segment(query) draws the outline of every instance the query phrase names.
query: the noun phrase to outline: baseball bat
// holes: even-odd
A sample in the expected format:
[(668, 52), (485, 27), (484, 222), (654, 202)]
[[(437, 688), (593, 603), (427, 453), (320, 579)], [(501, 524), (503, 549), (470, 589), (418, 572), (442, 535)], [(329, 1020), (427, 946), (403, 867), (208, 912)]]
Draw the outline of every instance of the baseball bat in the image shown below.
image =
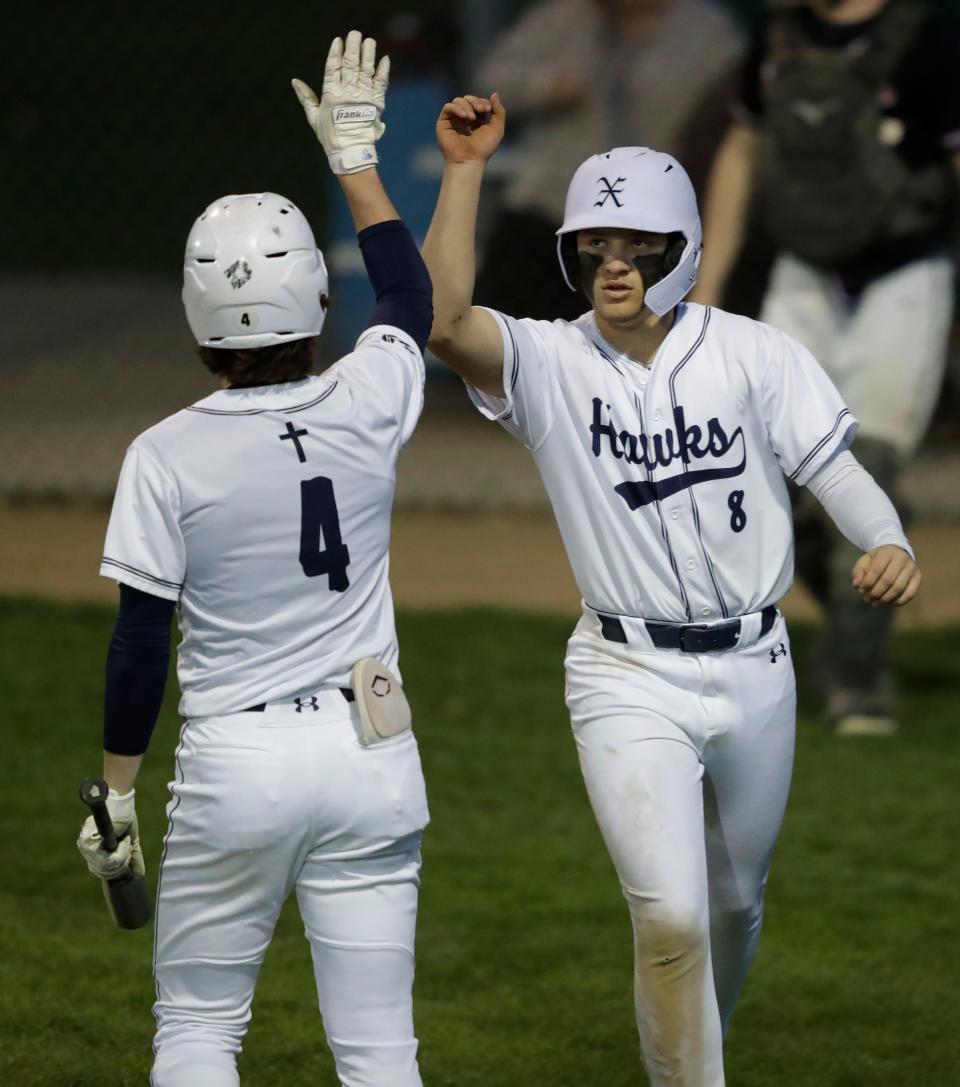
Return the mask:
[[(114, 879), (102, 881), (110, 912), (119, 927), (132, 930), (143, 926), (152, 918), (152, 903), (144, 876), (134, 872), (131, 868)], [(82, 782), (79, 792), (80, 798), (89, 808), (103, 841), (104, 848), (109, 854), (116, 850), (118, 841), (113, 823), (106, 805), (108, 787), (104, 779), (90, 778)]]

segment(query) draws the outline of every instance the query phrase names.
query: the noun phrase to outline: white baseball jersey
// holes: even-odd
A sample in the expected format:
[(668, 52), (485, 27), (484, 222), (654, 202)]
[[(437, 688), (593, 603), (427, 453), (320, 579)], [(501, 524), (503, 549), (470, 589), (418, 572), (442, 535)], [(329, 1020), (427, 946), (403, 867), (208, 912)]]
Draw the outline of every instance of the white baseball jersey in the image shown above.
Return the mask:
[(673, 622), (710, 623), (761, 609), (783, 597), (793, 578), (793, 521), (784, 474), (801, 485), (851, 441), (858, 424), (819, 365), (800, 344), (769, 326), (705, 306), (681, 304), (674, 325), (649, 365), (639, 364), (609, 345), (598, 332), (592, 311), (572, 323), (518, 320), (495, 313), (504, 339), (504, 399), (470, 389), (471, 398), (486, 417), (497, 420), (532, 451), (550, 499), (579, 589), (588, 607), (605, 612)]
[(399, 329), (380, 325), (364, 331), (353, 351), (321, 375), (286, 384), (218, 391), (146, 431), (133, 442), (123, 463), (99, 573), (159, 597), (178, 601), (182, 640), (177, 654), (182, 716), (223, 714), (325, 686), (348, 686), (353, 663), (372, 656), (395, 668), (398, 654), (388, 576), (388, 552), (397, 455), (413, 431), (423, 405), (424, 360), (414, 341)]

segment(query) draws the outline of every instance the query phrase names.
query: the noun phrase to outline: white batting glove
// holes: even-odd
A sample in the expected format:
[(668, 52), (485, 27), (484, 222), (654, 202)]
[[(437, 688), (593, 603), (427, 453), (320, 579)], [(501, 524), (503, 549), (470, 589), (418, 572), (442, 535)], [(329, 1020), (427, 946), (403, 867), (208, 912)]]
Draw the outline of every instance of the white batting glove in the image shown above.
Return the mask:
[(373, 38), (362, 39), (361, 32), (353, 30), (348, 34), (345, 43), (338, 37), (332, 42), (326, 63), (320, 101), (308, 84), (293, 78), (292, 84), (310, 125), (325, 150), (332, 171), (339, 175), (354, 173), (375, 166), (378, 160), (375, 144), (386, 129), (380, 118), (384, 108), (390, 66), (389, 57), (383, 56), (375, 70), (376, 42)]
[(92, 815), (85, 820), (77, 841), (78, 848), (92, 874), (103, 880), (110, 880), (121, 876), (129, 869), (140, 875), (145, 874), (145, 867), (138, 834), (138, 826), (134, 803), (135, 789), (122, 795), (110, 788), (106, 803), (118, 840), (117, 848), (112, 854), (106, 851)]

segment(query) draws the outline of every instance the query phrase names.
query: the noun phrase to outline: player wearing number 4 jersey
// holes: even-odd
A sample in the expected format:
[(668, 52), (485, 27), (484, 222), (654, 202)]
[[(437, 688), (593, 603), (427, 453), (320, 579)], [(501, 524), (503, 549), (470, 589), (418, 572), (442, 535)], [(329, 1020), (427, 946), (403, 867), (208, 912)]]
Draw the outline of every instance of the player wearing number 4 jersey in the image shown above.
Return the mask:
[(436, 128), (446, 163), (438, 205), (423, 251), (434, 285), (433, 350), (466, 380), (473, 403), (529, 448), (542, 475), (583, 600), (583, 612), (566, 656), (567, 701), (588, 794), (627, 900), (634, 930), (636, 1021), (652, 1087), (722, 1087), (722, 1042), (758, 942), (769, 861), (786, 803), (794, 746), (795, 690), (787, 630), (776, 607), (793, 574), (792, 526), (785, 475), (813, 490), (841, 529), (865, 551), (853, 570), (853, 584), (871, 603), (907, 603), (921, 578), (891, 503), (846, 450), (857, 424), (814, 359), (794, 340), (760, 323), (682, 301), (695, 282), (702, 232), (693, 190), (683, 169), (672, 157), (639, 147), (618, 148), (586, 160), (573, 176), (557, 241), (561, 270), (569, 286), (583, 291), (591, 309), (575, 322), (522, 320), (472, 306), (474, 225), (484, 165), (502, 137), (505, 114), (501, 102), (468, 96), (445, 105)]
[(327, 273), (307, 221), (290, 201), (271, 193), (226, 197), (211, 204), (195, 223), (186, 247), (183, 298), (202, 358), (222, 379), (223, 388), (137, 437), (123, 464), (100, 573), (120, 581), (121, 610), (108, 657), (104, 765), (114, 823), (128, 835), (123, 849), (105, 856), (94, 827), (85, 827), (79, 845), (93, 871), (107, 877), (131, 862), (141, 867), (132, 786), (163, 696), (172, 609), (178, 607), (182, 729), (157, 895), (154, 1087), (236, 1087), (236, 1057), (247, 1027), (256, 978), (282, 904), (295, 890), (310, 945), (326, 1035), (344, 1087), (420, 1087), (411, 1005), (421, 834), (429, 818), (418, 754), (396, 668), (398, 654), (388, 579), (388, 548), (396, 459), (422, 411), (423, 351), (431, 320), (430, 282), (421, 258), (380, 184), (375, 167), (388, 70), (386, 57), (374, 69), (375, 43), (355, 32), (331, 46), (320, 100), (299, 80), (294, 87), (350, 204), (377, 303), (354, 351), (318, 376), (308, 375), (327, 306)]

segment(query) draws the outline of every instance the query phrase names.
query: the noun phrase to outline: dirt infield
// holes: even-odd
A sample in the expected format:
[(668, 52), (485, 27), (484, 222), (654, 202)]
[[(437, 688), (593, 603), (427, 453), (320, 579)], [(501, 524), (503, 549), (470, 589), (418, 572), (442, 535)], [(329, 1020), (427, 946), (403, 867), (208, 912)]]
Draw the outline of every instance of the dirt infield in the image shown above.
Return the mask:
[[(579, 597), (569, 572), (557, 530), (550, 514), (505, 513), (491, 514), (399, 512), (394, 519), (391, 571), (395, 600), (399, 607), (429, 609), (476, 605), (494, 605), (540, 612), (576, 615)], [(113, 583), (96, 575), (108, 513), (107, 507), (36, 505), (0, 505), (0, 595), (35, 595), (63, 600), (113, 603), (117, 596)], [(927, 577), (920, 598), (900, 615), (901, 627), (914, 628), (960, 621), (960, 524), (930, 522), (917, 526), (911, 534)], [(784, 601), (784, 611), (793, 618), (811, 618), (817, 616), (817, 607), (803, 590), (795, 587)]]

